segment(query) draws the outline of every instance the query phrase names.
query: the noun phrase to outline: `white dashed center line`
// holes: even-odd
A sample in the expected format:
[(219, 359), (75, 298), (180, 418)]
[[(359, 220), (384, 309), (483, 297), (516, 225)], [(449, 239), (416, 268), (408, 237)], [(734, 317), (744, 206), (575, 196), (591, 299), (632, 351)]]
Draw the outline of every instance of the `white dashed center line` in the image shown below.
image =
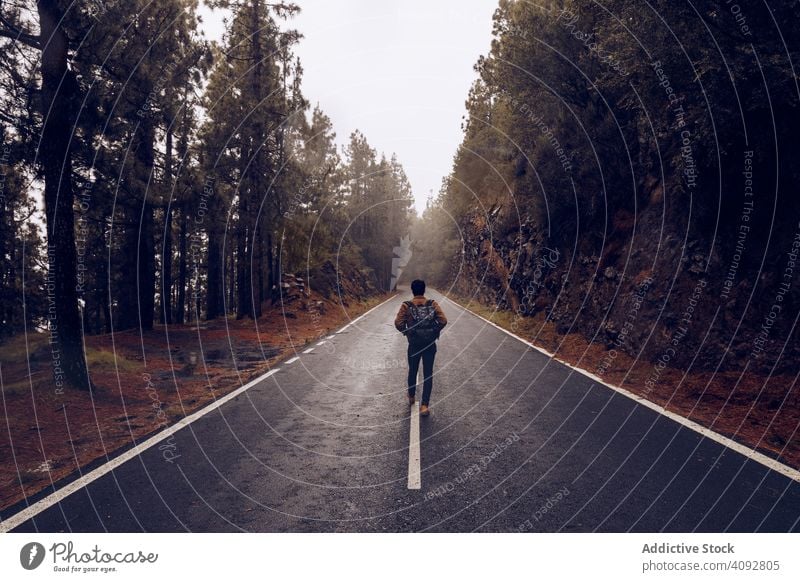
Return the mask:
[(419, 409), (419, 404), (418, 402), (409, 408), (411, 412), (410, 427), (409, 450), (408, 477), (407, 489), (421, 490), (421, 475), (420, 432)]

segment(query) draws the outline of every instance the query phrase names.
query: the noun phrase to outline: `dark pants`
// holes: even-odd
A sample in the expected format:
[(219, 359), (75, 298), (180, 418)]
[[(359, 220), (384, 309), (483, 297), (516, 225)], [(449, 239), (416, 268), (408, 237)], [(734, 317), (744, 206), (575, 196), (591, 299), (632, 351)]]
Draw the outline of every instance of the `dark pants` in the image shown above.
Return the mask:
[(432, 389), (432, 378), (434, 361), (437, 349), (435, 342), (429, 345), (420, 347), (413, 347), (409, 343), (408, 350), (408, 362), (409, 366), (408, 383), (408, 392), (410, 396), (414, 396), (416, 392), (417, 379), (420, 361), (422, 361), (423, 369), (423, 390), (421, 404), (428, 405)]

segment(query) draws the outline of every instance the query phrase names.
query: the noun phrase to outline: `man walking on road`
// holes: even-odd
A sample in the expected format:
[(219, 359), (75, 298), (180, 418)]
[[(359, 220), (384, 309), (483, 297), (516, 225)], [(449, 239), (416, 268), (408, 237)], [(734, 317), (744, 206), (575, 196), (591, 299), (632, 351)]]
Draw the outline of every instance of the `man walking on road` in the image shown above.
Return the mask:
[(415, 401), (417, 379), (420, 361), (423, 366), (423, 389), (420, 410), (420, 415), (425, 416), (429, 415), (429, 404), (432, 387), (432, 378), (434, 361), (437, 349), (436, 345), (440, 332), (448, 322), (441, 308), (436, 301), (427, 299), (424, 294), (426, 289), (425, 282), (421, 280), (414, 280), (411, 284), (413, 299), (402, 304), (395, 320), (395, 327), (408, 338), (408, 363), (409, 367), (408, 382), (408, 405), (413, 405)]

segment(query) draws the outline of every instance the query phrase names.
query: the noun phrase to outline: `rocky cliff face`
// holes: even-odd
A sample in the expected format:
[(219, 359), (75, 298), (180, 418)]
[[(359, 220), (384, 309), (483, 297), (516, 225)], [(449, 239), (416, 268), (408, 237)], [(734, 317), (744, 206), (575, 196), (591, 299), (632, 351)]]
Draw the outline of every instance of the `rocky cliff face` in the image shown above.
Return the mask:
[[(328, 259), (318, 267), (311, 268), (308, 274), (310, 287), (327, 299), (338, 296), (344, 305), (348, 305), (348, 301), (352, 299), (360, 301), (376, 295), (380, 292), (373, 272), (362, 268), (358, 268), (344, 261), (340, 261), (335, 264)], [(296, 283), (299, 274), (292, 279), (288, 279), (285, 283)], [(301, 280), (305, 290), (305, 282)]]
[[(793, 283), (800, 240), (799, 225), (784, 224), (782, 232), (775, 228), (770, 252), (753, 248), (756, 235), (750, 236), (745, 254), (740, 238), (745, 229), (718, 229), (716, 238), (692, 234), (709, 230), (707, 225), (690, 225), (675, 206), (671, 220), (664, 221), (664, 212), (658, 212), (661, 194), (654, 188), (654, 204), (635, 215), (621, 211), (614, 216), (599, 244), (580, 237), (571, 248), (550, 244), (543, 230), (526, 221), (511, 224), (500, 210), (466, 216), (462, 223), (463, 253), (453, 259), (450, 272), (451, 288), (458, 294), (515, 313), (515, 317), (542, 317), (554, 323), (559, 334), (579, 333), (589, 341), (670, 367), (706, 371), (744, 369), (770, 374), (796, 369), (800, 348), (797, 341), (798, 285)], [(762, 265), (752, 259), (763, 254)]]

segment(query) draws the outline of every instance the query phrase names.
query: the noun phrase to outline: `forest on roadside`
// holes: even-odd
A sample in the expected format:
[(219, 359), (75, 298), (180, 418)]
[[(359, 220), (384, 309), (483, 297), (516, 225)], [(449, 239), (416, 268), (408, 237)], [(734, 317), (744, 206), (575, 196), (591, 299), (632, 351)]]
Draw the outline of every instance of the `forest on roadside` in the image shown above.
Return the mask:
[(303, 66), (293, 51), (303, 36), (290, 26), (298, 5), (257, 0), (215, 0), (208, 5), (229, 11), (223, 42), (210, 42), (202, 36), (197, 0), (111, 1), (11, 0), (0, 4), (0, 141), (2, 148), (0, 194), (0, 342), (24, 332), (49, 332), (56, 383), (85, 389), (91, 386), (83, 352), (83, 336), (227, 317), (258, 318), (264, 306), (280, 298), (282, 273), (307, 276), (312, 286), (335, 288), (335, 277), (350, 270), (367, 275), (378, 291), (390, 286), (392, 250), (408, 229), (413, 214), (411, 186), (397, 157), (379, 154), (357, 130), (343, 149), (337, 148), (332, 121), (302, 93)]
[(452, 171), (414, 229), (414, 259), (409, 268), (459, 295), (513, 313), (518, 324), (533, 318), (552, 326), (559, 335), (578, 334), (588, 342), (681, 370), (744, 370), (775, 373), (796, 371), (800, 350), (796, 327), (800, 301), (796, 263), (800, 237), (800, 205), (796, 202), (800, 176), (800, 90), (796, 71), (800, 58), (800, 3), (782, 0), (761, 3), (557, 0), (535, 2), (501, 0), (495, 14), (491, 50), (475, 64), (476, 80), (468, 96), (463, 141), (454, 158)]
[(800, 3), (791, 0), (737, 1), (499, 0), (486, 55), (478, 59), (462, 125), (463, 138), (440, 189), (420, 217), (414, 213), (411, 185), (397, 156), (380, 154), (359, 130), (340, 143), (330, 118), (303, 90), (303, 67), (296, 53), (303, 34), (292, 27), (297, 4), (262, 0), (210, 0), (205, 3), (228, 14), (222, 41), (206, 40), (199, 1), (3, 0), (0, 4), (0, 381), (7, 426), (0, 453), (15, 462), (0, 465), (0, 508), (19, 503), (103, 456), (171, 425), (329, 334), (379, 302), (402, 267), (403, 282), (415, 277), (527, 340), (577, 369), (793, 466), (799, 466), (800, 266), (800, 164)]

